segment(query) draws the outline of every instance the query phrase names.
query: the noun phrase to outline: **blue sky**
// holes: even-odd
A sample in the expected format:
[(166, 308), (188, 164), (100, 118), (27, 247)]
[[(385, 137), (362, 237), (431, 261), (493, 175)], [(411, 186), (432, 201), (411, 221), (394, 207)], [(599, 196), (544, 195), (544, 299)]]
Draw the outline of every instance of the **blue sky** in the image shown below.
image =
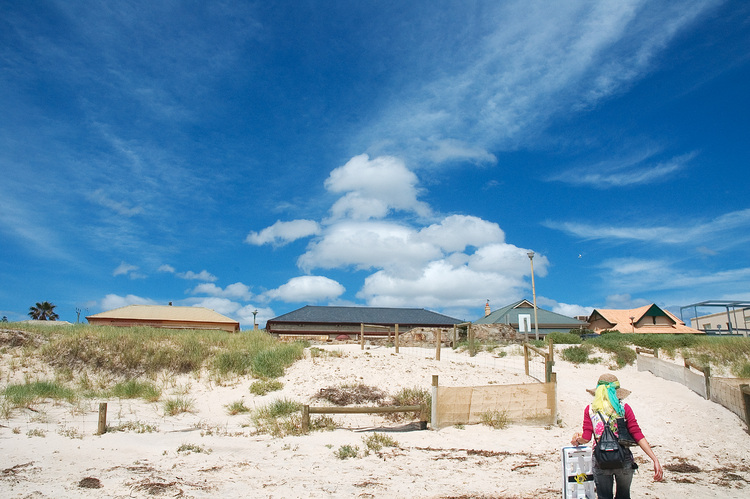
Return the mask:
[(0, 1), (0, 314), (23, 321), (36, 301), (53, 301), (63, 321), (133, 303), (207, 306), (252, 327), (254, 309), (260, 323), (305, 305), (360, 305), (428, 308), (468, 321), (482, 316), (486, 299), (494, 309), (532, 295), (529, 251), (533, 251), (538, 306), (569, 315), (588, 313), (594, 308), (630, 308), (653, 302), (678, 313), (680, 306), (708, 299), (750, 299), (750, 243), (749, 160), (750, 3), (694, 1), (323, 2), (59, 1)]

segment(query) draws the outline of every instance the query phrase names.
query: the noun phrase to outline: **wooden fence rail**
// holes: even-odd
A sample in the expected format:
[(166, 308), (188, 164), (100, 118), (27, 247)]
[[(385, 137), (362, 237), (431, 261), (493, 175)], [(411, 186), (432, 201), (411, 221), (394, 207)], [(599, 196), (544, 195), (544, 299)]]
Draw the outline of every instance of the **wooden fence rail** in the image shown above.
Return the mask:
[(639, 354), (645, 353), (653, 356), (657, 358), (658, 358), (658, 349), (651, 349), (640, 347), (636, 347), (636, 353)]
[(416, 412), (420, 412), (420, 421), (422, 429), (426, 429), (427, 423), (427, 405), (392, 406), (378, 407), (371, 406), (359, 407), (343, 406), (345, 407), (319, 407), (304, 405), (302, 412), (302, 427), (303, 431), (308, 432), (310, 427), (310, 414), (362, 414), (385, 413)]
[(548, 350), (546, 351), (527, 343), (523, 343), (524, 355), (525, 373), (528, 377), (530, 372), (529, 368), (530, 352), (533, 352), (542, 357), (545, 363), (545, 382), (551, 382), (552, 370), (554, 363), (554, 346), (551, 338), (548, 338)]

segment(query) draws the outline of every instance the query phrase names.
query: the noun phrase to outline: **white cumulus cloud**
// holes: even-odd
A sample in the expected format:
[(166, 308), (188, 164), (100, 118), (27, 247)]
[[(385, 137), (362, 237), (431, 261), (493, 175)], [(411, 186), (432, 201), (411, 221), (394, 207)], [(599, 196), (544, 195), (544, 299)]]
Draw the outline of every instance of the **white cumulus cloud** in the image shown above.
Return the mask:
[(190, 271), (175, 274), (177, 277), (188, 280), (198, 280), (202, 281), (213, 282), (217, 280), (217, 277), (205, 270), (200, 271), (202, 272), (197, 273)]
[(153, 300), (133, 295), (120, 296), (115, 294), (108, 294), (101, 300), (101, 308), (106, 311), (130, 305), (138, 304), (139, 305), (154, 305), (158, 303)]
[(289, 303), (302, 302), (318, 302), (337, 298), (345, 292), (345, 288), (339, 282), (323, 276), (299, 276), (291, 279), (283, 285), (273, 290), (268, 291), (265, 296), (271, 299), (278, 299)]
[(320, 232), (320, 227), (318, 223), (311, 220), (300, 219), (287, 222), (278, 221), (272, 225), (258, 232), (250, 232), (246, 238), (247, 243), (255, 245), (272, 244), (278, 246), (284, 245), (299, 239), (319, 234)]
[(333, 219), (349, 218), (358, 219), (383, 218), (393, 210), (412, 212), (422, 216), (429, 215), (431, 209), (424, 203), (417, 200), (417, 176), (409, 170), (401, 159), (387, 156), (370, 159), (368, 155), (362, 154), (351, 159), (344, 165), (332, 171), (324, 185), (331, 193), (345, 193), (332, 207), (330, 211)]
[(191, 292), (193, 294), (202, 294), (219, 297), (233, 298), (245, 301), (251, 299), (252, 295), (248, 286), (238, 281), (237, 283), (231, 284), (222, 289), (222, 288), (212, 283), (203, 283), (196, 286)]

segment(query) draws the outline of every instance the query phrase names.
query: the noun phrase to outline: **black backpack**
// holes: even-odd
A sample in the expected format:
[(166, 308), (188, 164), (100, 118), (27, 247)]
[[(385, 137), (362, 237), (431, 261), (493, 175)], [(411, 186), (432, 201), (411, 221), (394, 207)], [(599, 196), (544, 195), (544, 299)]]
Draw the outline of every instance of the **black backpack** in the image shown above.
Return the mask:
[(630, 451), (618, 443), (618, 438), (614, 433), (610, 427), (609, 420), (606, 420), (599, 411), (599, 416), (604, 424), (604, 429), (599, 440), (596, 440), (596, 434), (593, 434), (596, 444), (593, 454), (600, 469), (610, 469), (623, 468), (625, 464), (630, 458)]

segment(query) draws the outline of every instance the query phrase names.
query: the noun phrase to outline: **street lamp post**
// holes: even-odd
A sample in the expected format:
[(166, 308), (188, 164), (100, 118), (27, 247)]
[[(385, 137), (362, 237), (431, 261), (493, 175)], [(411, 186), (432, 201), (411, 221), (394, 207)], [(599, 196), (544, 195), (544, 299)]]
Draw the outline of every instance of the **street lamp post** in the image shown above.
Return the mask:
[(537, 309), (535, 288), (534, 271), (533, 262), (533, 258), (535, 254), (533, 251), (529, 251), (527, 254), (530, 260), (531, 266), (532, 290), (533, 295), (534, 317), (535, 339), (539, 340), (538, 324)]
[(254, 330), (258, 329), (258, 327), (256, 321), (256, 317), (258, 312), (259, 311), (255, 310), (251, 313), (253, 313), (254, 321)]

